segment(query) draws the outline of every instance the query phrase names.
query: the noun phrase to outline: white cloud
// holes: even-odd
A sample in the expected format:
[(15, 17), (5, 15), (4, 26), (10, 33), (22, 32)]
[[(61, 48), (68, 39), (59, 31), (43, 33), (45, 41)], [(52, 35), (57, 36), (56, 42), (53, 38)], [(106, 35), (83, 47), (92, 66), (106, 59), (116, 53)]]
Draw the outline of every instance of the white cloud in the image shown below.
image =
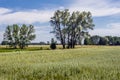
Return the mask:
[(58, 9), (62, 9), (67, 8), (71, 10), (69, 11), (74, 11), (78, 10), (83, 11), (91, 11), (94, 17), (95, 16), (107, 16), (111, 15), (118, 14), (120, 13), (120, 6), (119, 8), (118, 3), (111, 3), (110, 1), (106, 0), (86, 0), (88, 1), (84, 0), (71, 0), (74, 2), (70, 2), (72, 3), (66, 5), (65, 7), (61, 6), (55, 9), (49, 10), (51, 9), (39, 10), (34, 10), (18, 11), (20, 10), (16, 11), (12, 10), (13, 9), (4, 8), (0, 8), (0, 25), (3, 24), (8, 24), (6, 25), (10, 24), (21, 23), (32, 24), (36, 22), (44, 23), (49, 21), (51, 16), (52, 16), (55, 10)]
[(112, 24), (109, 24), (108, 23), (107, 28), (95, 29), (92, 31), (90, 31), (91, 36), (92, 35), (96, 35), (107, 36), (109, 35), (114, 36), (120, 36), (120, 23), (110, 23)]
[(1, 31), (0, 32), (0, 43), (3, 39), (3, 33), (5, 32)]
[(39, 26), (35, 26), (36, 31), (37, 30), (46, 31), (51, 31), (52, 29), (52, 27), (48, 24), (49, 25)]
[(38, 42), (42, 41), (46, 42), (51, 40), (51, 38), (54, 38), (54, 34), (50, 33), (52, 31), (52, 27), (48, 25), (44, 26), (35, 26), (35, 28), (36, 32), (35, 30), (36, 38), (34, 41), (34, 42)]
[(72, 11), (80, 10), (81, 11), (88, 11), (92, 12), (93, 16), (97, 17), (104, 16), (108, 16), (116, 14), (119, 14), (120, 12), (120, 7), (118, 6), (119, 5), (114, 2), (110, 2), (110, 0), (86, 0), (88, 1), (84, 0), (75, 0), (77, 1), (73, 0), (75, 1), (71, 0), (74, 2), (70, 4), (68, 8)]
[[(69, 3), (71, 4), (66, 4), (66, 6), (60, 6), (59, 8), (51, 9), (53, 10), (48, 9), (42, 10), (28, 10), (20, 11), (22, 10), (15, 11), (12, 9), (4, 8), (0, 8), (0, 25), (1, 25), (5, 24), (3, 25), (14, 24), (24, 24), (22, 23), (29, 24), (33, 24), (37, 22), (42, 23), (47, 23), (50, 19), (50, 18), (53, 14), (56, 9), (63, 9), (67, 8), (71, 10), (69, 11), (77, 11), (75, 10), (84, 11), (88, 11), (92, 12), (93, 16), (98, 17), (105, 16), (109, 16), (113, 15), (120, 14), (120, 8), (119, 4), (120, 2), (116, 3), (114, 3), (115, 1), (112, 3), (111, 4), (110, 0), (72, 0), (70, 1), (74, 1)], [(107, 35), (120, 36), (119, 29), (120, 31), (120, 23), (112, 23), (108, 25), (107, 24), (107, 29), (105, 25), (105, 28), (97, 29), (96, 29), (92, 31), (90, 31), (90, 34), (95, 35), (99, 35), (103, 36)], [(35, 42), (50, 40), (52, 36), (53, 38), (54, 36), (54, 35), (49, 33), (50, 30), (52, 30), (48, 27), (51, 25), (47, 26), (43, 26), (39, 25), (41, 26), (35, 27), (36, 28), (36, 32), (37, 38), (36, 36)], [(0, 36), (3, 36), (3, 32), (0, 31)], [(0, 40), (2, 40), (2, 37), (0, 37)]]
[(54, 11), (52, 10), (31, 10), (27, 11), (26, 9), (26, 11), (22, 11), (12, 12), (10, 12), (14, 10), (10, 10), (5, 8), (0, 8), (0, 12), (3, 12), (1, 13), (0, 14), (0, 24), (8, 24), (6, 25), (11, 24), (16, 24), (14, 23), (18, 24), (17, 23), (23, 24), (24, 23), (28, 24), (32, 24), (36, 22), (43, 23), (48, 22), (49, 21), (51, 16), (52, 16)]
[(0, 8), (0, 15), (11, 12), (12, 10), (5, 8)]
[[(51, 32), (49, 31), (52, 31), (51, 27), (48, 23), (49, 23), (50, 17), (54, 15), (53, 14), (55, 10), (56, 9), (50, 10), (47, 9), (43, 10), (33, 10), (19, 11), (21, 10), (15, 11), (11, 9), (4, 8), (0, 8), (0, 25), (1, 25), (0, 27), (2, 27), (2, 25), (7, 26), (5, 25), (20, 24), (25, 24), (23, 23), (28, 24), (34, 24), (36, 31), (35, 33), (37, 37), (36, 38), (34, 41), (34, 42), (47, 41), (51, 39), (51, 37), (54, 37), (54, 35), (49, 33)], [(35, 26), (36, 24), (36, 22), (41, 23), (46, 23), (48, 24), (44, 25)], [(0, 39), (0, 43), (3, 39), (3, 31), (2, 33), (0, 29), (0, 37), (1, 35)], [(61, 6), (60, 8), (62, 8)]]

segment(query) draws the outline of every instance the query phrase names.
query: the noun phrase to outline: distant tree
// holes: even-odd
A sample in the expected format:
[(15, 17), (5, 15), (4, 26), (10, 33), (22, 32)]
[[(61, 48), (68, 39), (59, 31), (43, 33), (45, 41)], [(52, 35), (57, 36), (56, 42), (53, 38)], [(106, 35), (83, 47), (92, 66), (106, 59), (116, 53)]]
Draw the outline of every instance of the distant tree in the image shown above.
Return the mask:
[(91, 36), (91, 38), (90, 38), (93, 45), (98, 45), (100, 40), (100, 36), (96, 35), (95, 36)]
[(108, 39), (108, 44), (111, 45), (120, 45), (119, 42), (120, 44), (120, 37), (115, 36), (111, 37), (113, 36), (106, 36)]
[(13, 24), (15, 25), (7, 26), (6, 30), (4, 34), (4, 38), (8, 43), (10, 46), (10, 47), (17, 48), (18, 45), (21, 49), (22, 49), (30, 43), (30, 41), (34, 40), (35, 38), (35, 36), (34, 31), (35, 31), (33, 26), (31, 25), (28, 26), (24, 24), (21, 26), (16, 25), (18, 24)]
[(46, 43), (45, 42), (41, 42), (38, 44), (42, 45), (46, 45)]
[(1, 45), (8, 45), (8, 41), (3, 41), (2, 40)]
[(90, 38), (85, 38), (84, 43), (84, 45), (91, 45), (92, 43)]
[(114, 45), (119, 45), (120, 41), (120, 37), (115, 36), (113, 37), (114, 39)]
[(47, 45), (51, 44), (49, 43), (51, 42), (47, 41)]
[(118, 41), (117, 40), (116, 45), (120, 45), (120, 41)]
[(106, 36), (106, 37), (108, 40), (108, 44), (110, 45), (114, 45), (114, 38), (111, 36)]
[(105, 37), (101, 37), (99, 43), (99, 45), (107, 45), (108, 43), (108, 39)]

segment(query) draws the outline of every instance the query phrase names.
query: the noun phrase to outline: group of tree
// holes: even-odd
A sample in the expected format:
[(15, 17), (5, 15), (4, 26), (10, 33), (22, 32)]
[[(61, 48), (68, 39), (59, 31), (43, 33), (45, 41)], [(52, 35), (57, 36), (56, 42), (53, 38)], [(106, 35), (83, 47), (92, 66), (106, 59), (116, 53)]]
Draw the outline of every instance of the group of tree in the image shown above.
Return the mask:
[(26, 47), (31, 41), (35, 39), (35, 33), (34, 35), (35, 30), (33, 25), (28, 25), (28, 26), (24, 24), (20, 26), (21, 25), (14, 24), (12, 25), (8, 25), (5, 31), (4, 35), (4, 39), (2, 43), (3, 44), (7, 44), (11, 47), (14, 48), (18, 48), (18, 47), (22, 49)]
[(85, 38), (84, 43), (86, 45), (120, 45), (120, 37), (112, 36), (114, 37), (110, 36), (107, 36), (103, 37), (96, 35), (94, 36), (92, 36), (88, 38)]
[(86, 37), (89, 36), (88, 31), (89, 29), (93, 30), (94, 26), (92, 16), (90, 12), (84, 12), (86, 11), (80, 12), (78, 11), (70, 13), (68, 9), (64, 9), (66, 10), (59, 10), (55, 11), (53, 18), (52, 16), (50, 22), (53, 28), (52, 34), (53, 33), (54, 33), (56, 38), (58, 39), (56, 40), (59, 40), (63, 46), (63, 48), (74, 48), (75, 46), (75, 44), (79, 43), (80, 45), (81, 39), (82, 37)]
[[(95, 25), (93, 23), (92, 14), (89, 12), (82, 11), (84, 12), (77, 11), (71, 12), (67, 9), (63, 10), (59, 10), (55, 11), (55, 12), (52, 18), (51, 16), (50, 22), (52, 27), (53, 27), (53, 31), (50, 33), (54, 33), (57, 40), (59, 40), (63, 47), (63, 49), (68, 48), (74, 48), (76, 44), (81, 44), (81, 43), (84, 38), (84, 44), (87, 45), (120, 45), (120, 37), (116, 37), (108, 36), (104, 37), (98, 36), (90, 36), (88, 32), (89, 30), (93, 30), (93, 29)], [(8, 25), (5, 31), (4, 35), (4, 39), (2, 43), (2, 44), (7, 45), (14, 48), (18, 48), (18, 47), (22, 49), (26, 47), (29, 43), (30, 44), (46, 45), (46, 44), (50, 45), (51, 49), (57, 48), (56, 47), (56, 41), (55, 43), (53, 38), (51, 41), (51, 43), (49, 43), (49, 40), (47, 43), (43, 42), (37, 43), (30, 43), (31, 41), (35, 39), (35, 33), (34, 35), (35, 30), (33, 25), (24, 25), (26, 24), (20, 25), (14, 24), (12, 25)]]

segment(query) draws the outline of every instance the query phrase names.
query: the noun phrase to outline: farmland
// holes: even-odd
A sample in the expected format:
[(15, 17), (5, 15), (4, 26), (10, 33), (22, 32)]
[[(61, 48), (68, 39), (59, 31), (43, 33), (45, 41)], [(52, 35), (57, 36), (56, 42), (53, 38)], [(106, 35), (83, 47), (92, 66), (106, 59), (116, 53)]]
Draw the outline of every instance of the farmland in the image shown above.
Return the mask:
[(0, 80), (120, 80), (120, 47), (118, 46), (78, 46), (74, 49), (64, 49), (66, 50), (60, 49), (60, 48), (55, 50), (49, 50), (49, 46), (42, 46), (44, 47), (38, 46), (31, 46), (27, 49), (20, 51), (22, 50), (3, 50), (6, 48), (1, 46), (0, 51)]

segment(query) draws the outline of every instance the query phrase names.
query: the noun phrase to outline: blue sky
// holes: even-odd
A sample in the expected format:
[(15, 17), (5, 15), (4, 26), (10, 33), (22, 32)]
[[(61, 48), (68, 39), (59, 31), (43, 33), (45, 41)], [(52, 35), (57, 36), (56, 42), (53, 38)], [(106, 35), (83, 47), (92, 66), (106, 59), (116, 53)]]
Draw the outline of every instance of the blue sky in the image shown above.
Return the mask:
[(120, 36), (120, 0), (0, 0), (0, 43), (3, 39), (3, 34), (7, 25), (18, 24), (32, 24), (35, 26), (37, 38), (33, 41), (36, 42), (45, 41), (50, 41), (51, 38), (55, 36), (52, 34), (50, 34), (50, 31), (52, 31), (52, 27), (50, 25), (49, 21), (51, 16), (53, 16), (54, 11), (58, 9), (66, 9), (66, 8), (70, 10), (70, 12), (75, 11), (89, 11), (91, 12), (93, 16), (94, 24), (96, 25), (94, 30), (88, 32), (92, 35), (99, 35), (104, 36), (108, 35), (115, 36)]

